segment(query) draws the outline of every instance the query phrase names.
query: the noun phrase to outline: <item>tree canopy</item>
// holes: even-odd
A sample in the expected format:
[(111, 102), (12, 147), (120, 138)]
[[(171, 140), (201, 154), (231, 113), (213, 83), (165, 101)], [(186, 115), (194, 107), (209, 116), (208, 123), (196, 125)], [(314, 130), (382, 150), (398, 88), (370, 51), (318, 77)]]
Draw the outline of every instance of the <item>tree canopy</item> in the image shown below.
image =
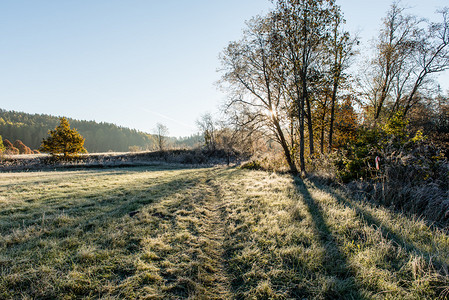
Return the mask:
[(336, 147), (353, 142), (359, 126), (379, 128), (399, 113), (405, 118), (423, 112), (437, 111), (437, 105), (427, 104), (436, 92), (433, 75), (449, 68), (449, 33), (448, 8), (439, 12), (442, 18), (441, 22), (429, 22), (415, 16), (409, 15), (395, 1), (385, 17), (370, 58), (365, 64), (367, 71), (362, 74), (349, 73), (359, 41), (343, 29), (345, 21), (339, 6), (332, 0), (273, 0), (275, 8), (264, 16), (256, 16), (249, 21), (240, 40), (230, 42), (221, 54), (222, 86), (229, 94), (224, 113), (241, 130), (261, 131), (268, 139), (277, 143), (291, 172), (305, 174), (307, 165), (316, 158), (319, 149), (321, 154), (334, 151)]

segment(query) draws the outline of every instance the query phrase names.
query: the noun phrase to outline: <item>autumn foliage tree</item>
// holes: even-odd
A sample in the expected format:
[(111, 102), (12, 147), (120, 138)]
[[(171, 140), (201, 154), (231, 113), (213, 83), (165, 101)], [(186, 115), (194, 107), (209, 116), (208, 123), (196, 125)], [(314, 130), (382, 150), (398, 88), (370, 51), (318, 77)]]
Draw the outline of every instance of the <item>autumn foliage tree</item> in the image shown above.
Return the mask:
[(343, 99), (342, 103), (337, 105), (336, 110), (335, 127), (334, 138), (331, 147), (334, 148), (338, 148), (343, 147), (348, 144), (354, 144), (356, 141), (358, 129), (358, 119), (357, 114), (354, 109), (352, 100), (351, 96), (347, 96)]
[(55, 130), (50, 130), (49, 133), (50, 136), (42, 141), (40, 151), (49, 153), (53, 155), (58, 155), (62, 154), (66, 158), (72, 157), (78, 154), (87, 152), (84, 147), (84, 143), (85, 139), (78, 133), (76, 129), (71, 129), (68, 120), (65, 118), (60, 118), (60, 125), (55, 128)]
[(5, 154), (12, 155), (20, 154), (19, 153), (19, 149), (18, 149), (7, 139), (6, 138), (3, 142), (3, 143), (5, 147)]
[(19, 150), (19, 154), (33, 154), (33, 151), (20, 140), (16, 140), (13, 145), (13, 146)]
[(6, 149), (9, 148), (10, 148), (14, 147), (12, 143), (7, 139), (6, 138), (3, 142), (4, 145)]

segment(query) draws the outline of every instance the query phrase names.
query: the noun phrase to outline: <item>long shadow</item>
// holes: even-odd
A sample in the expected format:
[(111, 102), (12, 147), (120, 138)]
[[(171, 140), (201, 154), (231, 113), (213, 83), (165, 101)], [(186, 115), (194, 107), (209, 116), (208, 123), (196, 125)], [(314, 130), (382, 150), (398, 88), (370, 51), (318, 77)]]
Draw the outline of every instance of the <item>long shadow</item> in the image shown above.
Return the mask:
[[(134, 193), (144, 197), (131, 197), (131, 200), (126, 200), (127, 195), (123, 193), (122, 187), (116, 188), (112, 194), (113, 200), (107, 204), (112, 207), (106, 211), (95, 213), (95, 202), (98, 201), (98, 196), (88, 200), (94, 205), (89, 208), (89, 214), (94, 214), (90, 218), (83, 217), (83, 212), (86, 208), (81, 207), (67, 213), (68, 217), (75, 214), (75, 221), (60, 226), (56, 223), (47, 223), (39, 230), (40, 222), (35, 221), (37, 228), (31, 237), (27, 237), (25, 241), (17, 241), (7, 245), (5, 253), (0, 253), (12, 259), (3, 264), (0, 273), (0, 277), (11, 268), (17, 265), (14, 258), (34, 250), (40, 242), (47, 239), (61, 241), (58, 245), (47, 250), (38, 251), (40, 256), (50, 254), (53, 249), (66, 252), (65, 256), (55, 267), (60, 272), (67, 273), (76, 259), (75, 253), (81, 245), (77, 243), (71, 246), (69, 237), (75, 235), (81, 244), (84, 239), (91, 240), (87, 235), (98, 230), (107, 227), (132, 211), (140, 210), (144, 206), (156, 203), (186, 189), (193, 188), (202, 180), (201, 175), (195, 176), (189, 176), (185, 174), (187, 178), (177, 178), (156, 185), (146, 186), (140, 189), (136, 186), (127, 187)], [(120, 249), (131, 255), (141, 250), (140, 237), (134, 235), (132, 231), (128, 231), (120, 236), (121, 243), (116, 245), (114, 239), (105, 238), (95, 242), (100, 249)], [(109, 271), (115, 273), (114, 278), (121, 280), (133, 275), (136, 270), (134, 266), (124, 266), (117, 265)], [(152, 215), (163, 220), (175, 220), (169, 211), (164, 213), (156, 212)], [(21, 264), (25, 267), (34, 264), (45, 264), (46, 259), (41, 259), (24, 260)], [(127, 227), (132, 218), (138, 217), (129, 215), (129, 219), (123, 218), (123, 227)], [(155, 192), (145, 196), (149, 189)], [(20, 227), (20, 219), (18, 223)]]
[[(114, 187), (113, 191), (106, 189), (107, 197), (111, 199), (105, 203), (105, 207), (97, 213), (98, 203), (105, 189), (101, 189), (92, 193), (92, 198), (85, 199), (83, 194), (72, 202), (73, 210), (64, 211), (69, 216), (74, 216), (74, 221), (60, 226), (55, 222), (50, 223), (35, 235), (9, 245), (0, 254), (9, 259), (0, 263), (0, 277), (4, 276), (10, 270), (19, 266), (24, 269), (32, 269), (36, 266), (52, 263), (50, 267), (55, 269), (61, 276), (65, 276), (71, 269), (79, 263), (76, 254), (79, 248), (83, 246), (85, 240), (89, 243), (94, 243), (102, 250), (117, 249), (124, 252), (124, 255), (133, 255), (141, 250), (140, 236), (135, 234), (132, 227), (122, 233), (118, 232), (119, 243), (115, 244), (115, 237), (97, 239), (88, 235), (97, 228), (108, 228), (113, 223), (111, 228), (120, 230), (121, 224), (116, 225), (116, 220), (128, 215), (131, 211), (142, 210), (145, 206), (155, 204), (173, 195), (201, 184), (205, 179), (205, 173), (191, 171), (168, 178), (160, 182), (152, 184), (149, 180), (138, 181), (131, 184), (122, 184)], [(136, 266), (126, 261), (112, 263), (107, 260), (115, 258), (106, 256), (98, 259), (106, 261), (108, 278), (111, 282), (122, 281), (136, 273)], [(39, 203), (38, 210), (43, 211), (50, 211), (54, 215), (59, 212), (57, 205), (59, 201), (74, 200), (63, 195), (59, 200), (52, 203), (52, 207), (48, 208), (45, 201)], [(10, 285), (11, 289), (23, 289), (25, 293), (33, 290), (35, 286), (39, 286), (40, 278), (26, 283), (32, 287), (27, 290), (23, 286)], [(79, 290), (73, 291), (79, 298), (97, 293), (86, 286)], [(165, 214), (155, 211), (152, 216), (163, 219), (173, 219), (168, 210)], [(129, 225), (133, 226), (132, 218), (139, 218), (131, 215), (122, 219), (125, 228)], [(50, 243), (49, 249), (36, 249), (46, 239), (57, 244)], [(54, 251), (65, 254), (57, 260), (51, 258)], [(23, 216), (19, 216), (19, 220), (14, 220), (13, 227), (17, 224), (21, 226)], [(70, 244), (71, 239), (64, 239), (76, 235), (76, 243)], [(4, 218), (17, 219), (13, 212)], [(28, 254), (32, 252), (38, 253), (28, 259)], [(101, 262), (95, 262), (94, 265), (101, 266)], [(39, 296), (43, 298), (53, 298), (49, 296)], [(92, 204), (92, 206), (80, 207), (87, 204)], [(40, 223), (35, 220), (35, 224), (39, 227)], [(42, 276), (42, 272), (37, 272), (38, 276)], [(18, 285), (24, 281), (17, 280)], [(147, 226), (145, 222), (142, 226)]]
[[(137, 214), (142, 207), (149, 204), (157, 203), (162, 198), (167, 198), (174, 194), (175, 194), (182, 190), (189, 188), (193, 188), (196, 184), (187, 181), (183, 179), (179, 179), (140, 189), (136, 189), (129, 191), (118, 190), (117, 194), (113, 196), (115, 204), (111, 209), (85, 221), (85, 227), (89, 227), (93, 223), (103, 223), (104, 219), (120, 218), (127, 215), (133, 216)], [(159, 214), (158, 216), (163, 218), (168, 216), (163, 216)], [(163, 191), (162, 193), (158, 193), (159, 191)]]
[(331, 191), (330, 187), (324, 186), (316, 182), (312, 182), (313, 186), (322, 191), (334, 197), (337, 201), (345, 207), (355, 210), (356, 214), (360, 218), (370, 226), (373, 226), (377, 228), (381, 231), (383, 237), (390, 240), (410, 253), (416, 254), (424, 257), (428, 262), (441, 269), (442, 268), (447, 269), (447, 265), (426, 250), (414, 244), (410, 238), (395, 232), (392, 228), (373, 215), (359, 204), (356, 203), (356, 200), (351, 200), (343, 196), (336, 192)]
[(317, 202), (313, 198), (309, 192), (307, 187), (301, 179), (295, 177), (295, 186), (298, 194), (302, 194), (305, 203), (311, 216), (319, 237), (321, 243), (326, 252), (326, 256), (327, 260), (324, 265), (327, 275), (334, 276), (340, 280), (346, 281), (347, 290), (340, 294), (334, 293), (330, 295), (326, 295), (326, 298), (335, 299), (366, 299), (360, 292), (360, 290), (355, 280), (354, 271), (349, 267), (346, 255), (341, 251), (339, 246), (330, 229), (329, 228), (323, 215), (323, 210)]
[[(158, 184), (141, 187), (137, 184), (133, 185), (122, 185), (116, 186), (111, 190), (107, 190), (107, 200), (102, 199), (101, 191), (94, 191), (86, 195), (81, 195), (79, 199), (74, 199), (69, 196), (60, 198), (54, 203), (48, 203), (48, 201), (43, 201), (40, 206), (48, 205), (45, 209), (38, 208), (40, 212), (38, 214), (24, 213), (18, 216), (14, 216), (15, 212), (2, 216), (2, 219), (10, 219), (9, 226), (9, 230), (1, 229), (0, 232), (6, 235), (18, 228), (45, 223), (45, 217), (48, 221), (54, 215), (58, 215), (62, 213), (62, 208), (67, 216), (81, 219), (76, 226), (80, 228), (84, 231), (90, 231), (94, 229), (97, 224), (103, 224), (107, 219), (120, 218), (130, 213), (138, 210), (143, 206), (159, 201), (162, 198), (168, 197), (184, 189), (192, 187), (196, 185), (197, 176), (188, 176), (187, 174), (181, 178), (171, 180)], [(88, 214), (92, 214), (92, 211), (95, 215), (90, 218), (84, 219), (83, 215)], [(65, 200), (70, 200), (70, 206), (64, 203)], [(64, 231), (63, 228), (58, 228), (58, 231)], [(37, 207), (32, 207), (28, 210), (33, 210)], [(106, 207), (107, 209), (98, 209), (101, 207)], [(43, 217), (42, 212), (46, 212)], [(69, 224), (68, 227), (73, 227)]]

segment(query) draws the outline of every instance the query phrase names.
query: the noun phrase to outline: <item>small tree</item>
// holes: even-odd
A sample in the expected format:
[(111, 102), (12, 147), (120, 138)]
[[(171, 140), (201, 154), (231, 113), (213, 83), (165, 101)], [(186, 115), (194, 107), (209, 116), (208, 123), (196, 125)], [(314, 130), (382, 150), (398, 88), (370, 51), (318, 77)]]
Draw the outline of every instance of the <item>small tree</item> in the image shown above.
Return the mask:
[(336, 108), (335, 129), (333, 142), (330, 149), (336, 148), (343, 147), (349, 143), (354, 144), (357, 138), (358, 124), (358, 120), (357, 115), (353, 106), (353, 101), (350, 96), (346, 96), (341, 104), (337, 104)]
[(157, 123), (155, 131), (156, 139), (156, 143), (159, 151), (161, 151), (165, 150), (166, 146), (166, 136), (167, 136), (169, 131), (167, 126), (164, 125), (160, 123)]
[(216, 148), (216, 137), (215, 122), (213, 119), (212, 115), (210, 113), (206, 113), (202, 115), (201, 115), (199, 119), (196, 122), (198, 128), (201, 132), (203, 135), (205, 143), (205, 147), (210, 151), (214, 151)]
[(87, 152), (83, 145), (85, 140), (75, 129), (71, 129), (68, 120), (65, 118), (60, 118), (60, 125), (55, 128), (55, 130), (50, 130), (49, 133), (50, 136), (42, 141), (40, 151), (49, 153), (55, 155), (63, 154), (64, 158), (75, 156), (79, 153), (85, 153)]

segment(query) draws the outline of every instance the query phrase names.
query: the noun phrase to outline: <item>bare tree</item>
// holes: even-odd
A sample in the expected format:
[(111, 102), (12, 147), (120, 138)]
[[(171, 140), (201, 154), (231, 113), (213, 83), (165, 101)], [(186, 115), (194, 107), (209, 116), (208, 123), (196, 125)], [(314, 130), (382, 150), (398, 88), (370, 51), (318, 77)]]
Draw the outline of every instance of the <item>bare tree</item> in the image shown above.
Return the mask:
[[(405, 95), (404, 100), (402, 104), (403, 114), (406, 115), (412, 106), (418, 102), (420, 98), (416, 96), (420, 88), (426, 84), (426, 80), (429, 75), (449, 69), (449, 18), (448, 20), (449, 9), (446, 8), (440, 11), (443, 19), (441, 23), (429, 23), (427, 30), (421, 30), (414, 47), (414, 58), (415, 64), (412, 70), (411, 83), (409, 91)], [(410, 77), (406, 76), (407, 80)], [(397, 97), (399, 101), (401, 98)]]
[(404, 69), (404, 65), (411, 52), (411, 46), (413, 43), (416, 26), (422, 21), (412, 16), (407, 16), (403, 14), (404, 9), (399, 7), (397, 3), (393, 3), (385, 18), (376, 43), (374, 58), (368, 63), (369, 67), (361, 85), (364, 90), (363, 94), (371, 108), (370, 112), (373, 119), (376, 123), (380, 117), (386, 102), (390, 99), (390, 95), (393, 88), (394, 81)]
[(328, 37), (331, 17), (335, 11), (335, 5), (333, 0), (277, 0), (277, 16), (279, 31), (284, 49), (285, 66), (288, 70), (290, 79), (289, 88), (292, 97), (291, 100), (296, 108), (297, 117), (299, 125), (299, 152), (301, 173), (305, 175), (305, 121), (307, 120), (308, 133), (309, 139), (309, 152), (312, 156), (314, 152), (314, 136), (312, 120), (312, 98), (310, 94), (310, 87), (316, 76), (316, 67), (320, 62), (320, 52), (324, 49), (323, 45), (325, 44)]
[(406, 14), (404, 8), (400, 7), (397, 3), (393, 3), (384, 20), (377, 44), (374, 58), (371, 62), (371, 70), (364, 83), (366, 99), (372, 109), (371, 113), (375, 123), (382, 115), (389, 116), (400, 110), (405, 116), (410, 108), (420, 100), (419, 91), (431, 86), (432, 79), (429, 75), (443, 71), (449, 68), (449, 37), (448, 8), (440, 11), (443, 18), (442, 23), (430, 23), (413, 15)]
[(202, 115), (201, 115), (199, 119), (196, 122), (198, 129), (202, 132), (205, 143), (206, 148), (210, 151), (212, 151), (216, 150), (216, 129), (215, 122), (213, 119), (212, 115), (210, 113), (206, 113)]
[[(334, 128), (335, 114), (335, 108), (337, 101), (337, 96), (342, 82), (346, 77), (344, 72), (349, 66), (350, 59), (354, 54), (353, 48), (358, 42), (357, 38), (351, 38), (348, 32), (342, 30), (341, 27), (344, 22), (342, 15), (339, 8), (335, 6), (334, 11), (332, 16), (331, 33), (327, 47), (326, 55), (330, 60), (328, 64), (330, 78), (329, 82), (332, 88), (330, 103), (330, 118), (329, 125), (328, 148), (330, 152), (332, 148)], [(324, 133), (322, 133), (321, 151), (323, 152), (323, 145)]]
[(221, 55), (221, 59), (224, 73), (222, 80), (222, 85), (226, 84), (231, 97), (227, 105), (228, 110), (232, 109), (239, 111), (237, 119), (242, 125), (245, 123), (255, 125), (260, 129), (273, 136), (276, 141), (281, 145), (286, 160), (292, 173), (297, 173), (297, 169), (292, 156), (292, 145), (288, 141), (288, 133), (285, 129), (285, 109), (286, 105), (283, 90), (285, 86), (283, 73), (280, 54), (275, 43), (276, 36), (273, 30), (273, 19), (271, 15), (265, 18), (257, 17), (248, 22), (248, 27), (245, 31), (243, 39), (237, 42), (231, 42)]
[(168, 127), (163, 124), (157, 122), (155, 131), (156, 143), (159, 151), (162, 151), (166, 149), (166, 142), (167, 136), (169, 132)]

